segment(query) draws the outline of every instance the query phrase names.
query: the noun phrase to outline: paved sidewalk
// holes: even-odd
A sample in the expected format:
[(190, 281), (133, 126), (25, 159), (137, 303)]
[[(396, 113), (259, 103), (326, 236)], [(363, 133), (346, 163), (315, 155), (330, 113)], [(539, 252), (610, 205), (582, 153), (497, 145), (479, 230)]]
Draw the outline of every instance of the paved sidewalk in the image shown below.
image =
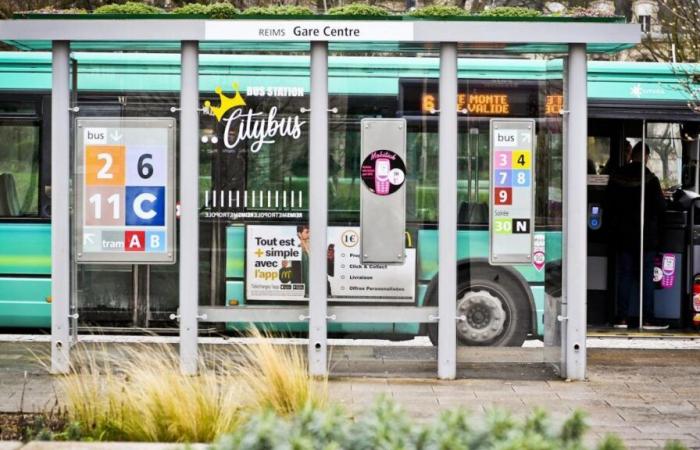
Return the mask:
[[(675, 439), (692, 448), (700, 448), (700, 350), (589, 349), (589, 382), (567, 382), (558, 379), (539, 362), (543, 352), (524, 349), (490, 351), (474, 349), (460, 350), (459, 374), (471, 378), (452, 381), (435, 381), (434, 349), (418, 347), (335, 347), (332, 352), (333, 359), (331, 366), (336, 374), (330, 383), (330, 396), (354, 412), (364, 411), (379, 394), (390, 395), (418, 420), (429, 420), (446, 408), (465, 407), (477, 413), (496, 407), (508, 409), (516, 416), (524, 416), (538, 406), (548, 410), (555, 420), (561, 420), (577, 408), (588, 412), (591, 429), (587, 440), (595, 441), (609, 431), (619, 434), (630, 448), (647, 448), (662, 447), (666, 440)], [(47, 355), (48, 347), (45, 343), (0, 343), (0, 411), (34, 411), (53, 406), (57, 400), (51, 378), (37, 361), (37, 355)], [(372, 376), (346, 377), (350, 371)]]

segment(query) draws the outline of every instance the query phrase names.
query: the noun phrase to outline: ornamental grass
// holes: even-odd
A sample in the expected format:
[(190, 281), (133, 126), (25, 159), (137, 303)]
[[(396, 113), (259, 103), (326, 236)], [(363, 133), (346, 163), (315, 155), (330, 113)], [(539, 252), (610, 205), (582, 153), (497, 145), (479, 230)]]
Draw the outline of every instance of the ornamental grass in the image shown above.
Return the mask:
[(236, 430), (243, 420), (264, 410), (284, 416), (300, 411), (306, 404), (318, 409), (326, 404), (326, 381), (309, 378), (304, 351), (297, 346), (276, 346), (259, 331), (253, 331), (253, 344), (236, 344), (206, 351), (200, 358), (199, 374), (194, 377), (180, 373), (179, 355), (176, 346), (143, 344), (125, 347), (76, 348), (73, 367), (69, 374), (57, 379), (69, 421), (80, 429), (83, 439), (156, 442), (211, 442), (221, 435)]

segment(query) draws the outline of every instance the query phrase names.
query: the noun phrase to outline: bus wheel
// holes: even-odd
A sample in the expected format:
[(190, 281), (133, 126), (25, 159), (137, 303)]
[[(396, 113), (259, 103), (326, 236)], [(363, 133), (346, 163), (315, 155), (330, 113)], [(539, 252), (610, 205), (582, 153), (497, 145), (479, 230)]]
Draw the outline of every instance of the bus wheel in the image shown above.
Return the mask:
[[(456, 331), (458, 344), (469, 346), (522, 346), (530, 329), (530, 307), (525, 294), (521, 292), (521, 288), (517, 282), (510, 277), (494, 270), (485, 270), (478, 273), (469, 280), (460, 281), (457, 290), (457, 316), (465, 316), (466, 320), (457, 322)], [(438, 345), (438, 324), (429, 324), (428, 329), (428, 334), (433, 345)]]

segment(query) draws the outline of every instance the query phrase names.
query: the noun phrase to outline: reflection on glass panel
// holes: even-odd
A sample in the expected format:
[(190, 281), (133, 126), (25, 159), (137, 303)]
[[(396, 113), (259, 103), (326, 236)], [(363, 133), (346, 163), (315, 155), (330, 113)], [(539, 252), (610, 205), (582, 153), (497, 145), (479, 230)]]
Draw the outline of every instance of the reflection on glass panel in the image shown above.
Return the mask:
[(607, 136), (588, 136), (588, 162), (587, 173), (590, 175), (595, 175), (608, 174), (610, 162), (610, 153), (611, 139)]
[(39, 125), (24, 123), (0, 123), (0, 217), (38, 216), (39, 170)]

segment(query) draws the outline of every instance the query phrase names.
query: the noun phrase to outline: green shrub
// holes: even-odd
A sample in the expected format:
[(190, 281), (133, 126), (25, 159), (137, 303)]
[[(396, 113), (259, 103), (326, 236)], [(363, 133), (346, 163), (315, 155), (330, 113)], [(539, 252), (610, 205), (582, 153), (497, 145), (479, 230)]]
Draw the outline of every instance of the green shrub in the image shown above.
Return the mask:
[(615, 13), (610, 13), (594, 8), (577, 7), (573, 7), (566, 10), (566, 12), (562, 15), (569, 17), (613, 17)]
[(524, 7), (497, 7), (493, 8), (487, 9), (479, 13), (480, 16), (493, 17), (536, 17), (541, 16), (541, 12), (530, 8)]
[[(520, 421), (501, 411), (491, 411), (484, 420), (475, 420), (462, 409), (446, 411), (433, 421), (425, 424), (418, 424), (409, 419), (403, 410), (388, 398), (381, 397), (372, 409), (362, 414), (354, 420), (337, 408), (321, 409), (309, 406), (290, 416), (285, 417), (268, 410), (250, 416), (232, 433), (221, 438), (212, 446), (212, 450), (311, 449), (355, 450), (398, 449), (406, 450), (455, 449), (485, 450), (489, 449), (584, 450), (583, 437), (586, 427), (582, 413), (576, 411), (559, 429), (550, 425), (547, 414), (541, 410), (536, 411), (527, 419)], [(623, 450), (625, 446), (617, 436), (607, 435), (598, 446), (598, 450)], [(670, 441), (666, 448), (676, 450), (683, 448)]]
[(413, 10), (409, 14), (410, 16), (419, 17), (458, 17), (468, 15), (467, 11), (460, 7), (447, 5), (432, 5)]
[(378, 6), (370, 5), (363, 3), (352, 3), (352, 4), (330, 8), (328, 11), (328, 15), (340, 15), (363, 16), (388, 16), (389, 14), (386, 9)]
[(627, 450), (623, 442), (619, 436), (611, 434), (606, 434), (603, 439), (598, 445), (597, 450)]
[(221, 2), (219, 3), (214, 3), (208, 6), (207, 11), (208, 16), (214, 19), (230, 19), (241, 14), (239, 10), (229, 3)]
[(290, 16), (309, 15), (313, 15), (314, 13), (310, 8), (302, 6), (290, 5), (273, 5), (263, 7), (255, 6), (248, 8), (241, 13), (244, 15), (283, 15)]
[(195, 3), (191, 3), (174, 9), (171, 13), (178, 15), (208, 15), (208, 6), (203, 4)]
[(88, 12), (82, 8), (75, 8), (59, 9), (52, 6), (47, 6), (40, 9), (29, 11), (27, 12), (34, 14), (85, 14)]
[(127, 2), (123, 4), (112, 4), (101, 6), (93, 11), (94, 14), (119, 14), (132, 15), (157, 14), (165, 12), (161, 9), (153, 6), (135, 2)]

